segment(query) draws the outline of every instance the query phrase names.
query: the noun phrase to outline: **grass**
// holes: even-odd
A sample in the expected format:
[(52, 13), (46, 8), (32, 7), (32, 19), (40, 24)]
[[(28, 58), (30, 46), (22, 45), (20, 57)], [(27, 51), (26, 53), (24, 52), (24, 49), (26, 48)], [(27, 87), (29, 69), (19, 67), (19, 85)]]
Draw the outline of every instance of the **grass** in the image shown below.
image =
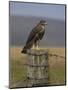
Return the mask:
[(50, 68), (49, 72), (50, 80), (50, 85), (61, 85), (65, 84), (65, 73), (64, 66), (62, 67), (61, 65), (60, 67), (56, 68), (58, 67), (53, 68), (55, 67), (51, 68)]
[(11, 65), (11, 71), (10, 69), (11, 73), (11, 79), (12, 83), (16, 83), (19, 79), (20, 80), (24, 78), (26, 73), (26, 68), (22, 65), (23, 64), (18, 61), (16, 61), (12, 60)]
[(20, 51), (20, 48), (17, 48), (13, 47), (11, 48), (10, 49), (10, 83), (11, 85), (19, 81), (20, 80), (25, 78), (26, 76), (26, 67), (22, 64), (24, 64), (26, 59), (23, 57), (19, 51)]
[[(26, 72), (27, 70), (25, 66), (24, 65), (26, 62), (27, 58), (25, 54), (21, 54), (21, 49), (23, 48), (19, 47), (11, 47), (10, 50), (10, 85), (16, 84), (16, 83), (22, 79), (23, 81), (26, 77), (26, 73), (28, 72)], [(65, 59), (61, 58), (56, 57), (58, 58), (55, 57), (55, 56), (53, 57), (49, 57), (49, 76), (50, 78), (49, 79), (50, 85), (58, 85), (65, 84)], [(61, 56), (65, 56), (65, 49), (63, 48), (45, 48), (45, 50), (48, 49), (49, 51), (49, 53), (56, 54)]]

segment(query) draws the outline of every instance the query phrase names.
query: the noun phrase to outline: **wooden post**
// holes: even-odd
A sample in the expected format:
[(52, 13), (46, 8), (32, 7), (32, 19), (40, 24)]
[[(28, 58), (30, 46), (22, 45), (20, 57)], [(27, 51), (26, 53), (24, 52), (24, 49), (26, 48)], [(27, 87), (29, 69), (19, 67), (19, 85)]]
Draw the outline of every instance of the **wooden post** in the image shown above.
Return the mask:
[(48, 83), (48, 52), (43, 50), (35, 50), (31, 49), (33, 50), (29, 50), (27, 54), (28, 54), (27, 68), (27, 76), (30, 81), (31, 86), (38, 86), (47, 85)]

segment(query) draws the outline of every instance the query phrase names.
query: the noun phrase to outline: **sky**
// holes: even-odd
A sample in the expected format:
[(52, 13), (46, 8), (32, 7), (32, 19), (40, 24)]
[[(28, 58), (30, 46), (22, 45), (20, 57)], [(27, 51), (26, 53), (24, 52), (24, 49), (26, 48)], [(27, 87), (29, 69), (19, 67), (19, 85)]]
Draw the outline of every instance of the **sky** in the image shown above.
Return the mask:
[(16, 2), (10, 2), (10, 15), (17, 15), (21, 16), (19, 15), (24, 16), (30, 16), (43, 17), (51, 18), (56, 19), (65, 20), (65, 5), (57, 5), (53, 4), (55, 5), (51, 4), (44, 4), (30, 3), (26, 3), (22, 2), (24, 3)]

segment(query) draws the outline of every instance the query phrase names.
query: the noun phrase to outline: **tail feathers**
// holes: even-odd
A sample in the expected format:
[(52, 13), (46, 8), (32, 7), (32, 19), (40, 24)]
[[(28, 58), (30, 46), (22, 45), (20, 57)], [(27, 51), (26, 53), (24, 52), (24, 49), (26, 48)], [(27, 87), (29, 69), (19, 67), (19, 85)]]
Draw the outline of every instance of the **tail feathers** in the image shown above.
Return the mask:
[(26, 54), (27, 52), (27, 48), (26, 50), (25, 46), (21, 52), (22, 53)]

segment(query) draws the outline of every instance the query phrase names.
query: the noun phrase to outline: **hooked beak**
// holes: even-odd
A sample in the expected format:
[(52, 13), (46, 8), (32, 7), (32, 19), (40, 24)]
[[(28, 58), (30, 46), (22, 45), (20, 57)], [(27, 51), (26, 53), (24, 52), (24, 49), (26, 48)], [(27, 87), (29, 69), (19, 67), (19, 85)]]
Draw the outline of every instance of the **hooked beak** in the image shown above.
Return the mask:
[(47, 25), (47, 22), (45, 22), (45, 25)]

